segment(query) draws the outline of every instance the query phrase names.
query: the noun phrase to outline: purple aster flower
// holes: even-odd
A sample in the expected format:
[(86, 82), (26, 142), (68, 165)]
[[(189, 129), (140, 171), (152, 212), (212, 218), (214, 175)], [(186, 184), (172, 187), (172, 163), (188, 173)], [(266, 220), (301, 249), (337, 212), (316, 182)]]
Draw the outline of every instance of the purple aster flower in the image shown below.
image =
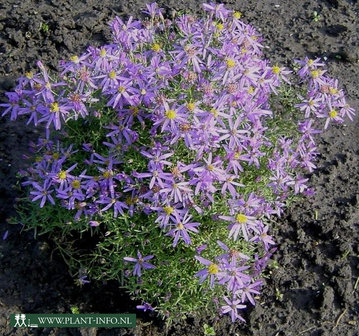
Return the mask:
[(170, 230), (166, 235), (168, 235), (174, 237), (173, 247), (174, 247), (178, 244), (179, 238), (182, 238), (186, 245), (187, 244), (191, 244), (191, 239), (189, 235), (189, 232), (193, 232), (197, 233), (199, 232), (196, 227), (197, 227), (201, 224), (197, 222), (189, 222), (192, 218), (188, 211), (183, 215), (182, 219), (181, 217), (178, 213), (174, 212), (171, 218), (172, 221), (175, 226), (175, 228)]
[(164, 188), (164, 181), (162, 180), (168, 181), (172, 180), (172, 176), (168, 173), (164, 173), (162, 170), (158, 170), (152, 167), (151, 166), (150, 172), (146, 173), (141, 173), (133, 172), (133, 176), (141, 179), (151, 177), (150, 183), (149, 184), (149, 188), (152, 189), (155, 184), (157, 184), (162, 188)]
[(175, 181), (168, 183), (164, 184), (163, 189), (161, 189), (160, 193), (165, 194), (167, 199), (170, 201), (174, 201), (174, 203), (182, 202), (183, 200), (183, 196), (184, 192), (187, 196), (190, 192), (191, 194), (193, 189), (189, 188), (189, 183), (187, 182), (173, 182)]
[(141, 277), (142, 273), (141, 274), (142, 269), (153, 269), (156, 267), (155, 266), (145, 261), (152, 259), (155, 256), (151, 255), (143, 257), (141, 253), (138, 250), (137, 254), (137, 258), (129, 257), (124, 257), (123, 259), (128, 262), (134, 262), (136, 263), (133, 271), (133, 275), (135, 275), (139, 277)]
[(54, 182), (59, 183), (59, 189), (67, 188), (69, 184), (70, 181), (74, 179), (74, 176), (70, 174), (69, 173), (77, 167), (77, 163), (76, 163), (64, 171), (62, 168), (61, 164), (59, 165), (59, 169), (57, 173), (53, 173), (49, 174), (49, 178), (50, 176)]
[(234, 175), (227, 175), (223, 183), (221, 191), (222, 195), (225, 195), (227, 190), (227, 188), (233, 198), (235, 198), (238, 194), (237, 190), (236, 190), (235, 186), (240, 187), (244, 187), (244, 185), (234, 181), (235, 177), (236, 178), (238, 177)]
[(252, 294), (259, 295), (260, 293), (259, 291), (261, 286), (263, 285), (263, 281), (262, 280), (258, 280), (253, 283), (247, 285), (240, 289), (236, 294), (241, 297), (241, 301), (244, 302), (247, 300), (254, 306), (255, 305), (255, 301), (252, 295)]
[(186, 116), (183, 112), (184, 108), (183, 106), (177, 108), (174, 106), (170, 107), (167, 102), (168, 101), (163, 100), (163, 106), (164, 110), (162, 114), (156, 120), (153, 125), (156, 126), (162, 125), (161, 130), (161, 132), (168, 131), (172, 132), (174, 133), (179, 131), (179, 124), (181, 123), (185, 123), (186, 121)]
[(52, 185), (50, 181), (45, 181), (44, 185), (40, 185), (36, 182), (32, 182), (32, 186), (36, 189), (36, 191), (32, 191), (29, 193), (33, 196), (32, 201), (36, 201), (40, 199), (41, 199), (40, 206), (41, 209), (45, 204), (48, 200), (51, 204), (55, 205), (55, 202), (52, 196), (50, 195), (53, 191), (53, 189), (49, 189), (53, 186)]
[(119, 200), (116, 196), (116, 193), (114, 198), (104, 196), (99, 200), (96, 202), (99, 204), (105, 204), (106, 206), (100, 210), (103, 211), (101, 212), (109, 210), (112, 206), (114, 213), (114, 215), (115, 219), (118, 215), (119, 214), (124, 215), (124, 209), (128, 209), (128, 205), (124, 202)]
[(187, 44), (182, 48), (176, 50), (170, 53), (177, 53), (175, 59), (178, 63), (179, 61), (178, 67), (182, 69), (185, 65), (189, 65), (192, 64), (193, 70), (193, 72), (201, 73), (201, 68), (202, 60), (197, 55), (201, 55), (202, 51), (198, 48), (199, 46), (191, 44)]
[(201, 270), (196, 273), (195, 276), (200, 278), (198, 283), (203, 283), (209, 275), (210, 279), (210, 288), (213, 288), (215, 279), (218, 279), (218, 274), (219, 276), (220, 269), (219, 265), (208, 260), (200, 256), (195, 256), (195, 258), (201, 263), (208, 267), (206, 268)]
[(269, 227), (267, 226), (261, 226), (260, 230), (259, 231), (259, 235), (257, 235), (252, 238), (251, 237), (251, 241), (264, 243), (263, 244), (265, 249), (265, 251), (269, 251), (272, 245), (275, 245), (275, 243), (270, 235), (268, 235)]
[(247, 261), (251, 258), (246, 255), (234, 249), (231, 249), (225, 244), (219, 240), (217, 240), (217, 244), (225, 251), (228, 252), (217, 257), (218, 260), (223, 260), (221, 259), (227, 260), (230, 262), (237, 262), (238, 258), (240, 258), (244, 261)]
[(136, 105), (137, 103), (135, 97), (136, 91), (132, 86), (132, 82), (130, 81), (125, 81), (127, 82), (122, 82), (118, 84), (115, 88), (108, 92), (108, 93), (112, 95), (110, 100), (108, 101), (107, 106), (111, 106), (114, 108), (120, 107), (118, 108), (123, 109), (124, 105)]
[(312, 114), (316, 115), (321, 105), (321, 99), (319, 96), (315, 97), (310, 96), (308, 99), (303, 99), (305, 98), (299, 97), (301, 98), (303, 102), (295, 105), (295, 107), (298, 107), (301, 111), (305, 113), (305, 118), (309, 118)]
[(325, 65), (325, 64), (321, 62), (320, 58), (312, 59), (310, 59), (307, 57), (306, 56), (304, 60), (296, 60), (294, 61), (302, 66), (302, 68), (298, 71), (298, 75), (301, 77), (304, 77), (308, 75), (309, 75), (310, 71), (313, 70), (314, 70)]
[(222, 20), (224, 22), (231, 12), (231, 11), (226, 9), (224, 6), (224, 4), (218, 4), (210, 2), (209, 4), (205, 3), (202, 4), (204, 10), (209, 12), (215, 16), (217, 18)]
[(178, 204), (173, 205), (167, 204), (167, 205), (159, 207), (152, 207), (151, 210), (157, 211), (158, 216), (155, 221), (155, 223), (159, 223), (159, 228), (163, 228), (169, 225), (169, 221), (172, 215), (173, 216), (179, 216), (179, 217), (183, 216), (186, 212), (186, 210), (182, 208), (182, 205)]
[(246, 241), (249, 241), (249, 237), (251, 232), (255, 232), (258, 233), (257, 225), (255, 217), (251, 216), (248, 216), (242, 213), (239, 213), (235, 216), (219, 216), (219, 218), (228, 221), (229, 221), (233, 223), (229, 225), (228, 229), (230, 230), (229, 234), (229, 238), (233, 236), (234, 241), (238, 239), (239, 232), (240, 233), (241, 231), (243, 236)]
[(243, 272), (247, 270), (251, 267), (249, 266), (237, 266), (237, 260), (231, 259), (233, 260), (228, 261), (222, 258), (223, 264), (221, 267), (222, 272), (218, 273), (218, 284), (227, 284), (227, 289), (235, 293), (239, 289), (243, 287), (247, 282), (251, 280), (251, 276)]
[(2, 117), (9, 113), (10, 111), (10, 120), (16, 120), (18, 114), (21, 109), (19, 103), (21, 98), (17, 92), (6, 92), (5, 94), (7, 97), (9, 101), (8, 103), (4, 103), (0, 104), (1, 107), (5, 107), (5, 109), (1, 115)]
[(151, 166), (155, 167), (157, 169), (163, 169), (165, 165), (170, 166), (173, 164), (165, 159), (167, 159), (173, 155), (173, 153), (165, 153), (167, 154), (162, 153), (158, 150), (151, 154), (145, 151), (141, 151), (141, 154), (147, 158), (151, 160), (149, 161), (153, 164)]
[(230, 314), (231, 316), (232, 322), (234, 322), (238, 319), (239, 319), (244, 322), (246, 321), (238, 314), (238, 310), (246, 308), (246, 305), (241, 304), (241, 301), (238, 299), (229, 300), (227, 297), (224, 297), (224, 301), (228, 304), (221, 307), (221, 313), (224, 314)]
[(49, 101), (47, 106), (43, 108), (41, 112), (42, 116), (39, 120), (38, 122), (40, 123), (44, 121), (46, 121), (46, 128), (50, 128), (50, 127), (52, 123), (56, 130), (61, 130), (61, 119), (65, 121), (70, 112), (69, 111), (71, 107), (67, 105), (62, 101), (56, 101), (53, 99), (49, 100)]

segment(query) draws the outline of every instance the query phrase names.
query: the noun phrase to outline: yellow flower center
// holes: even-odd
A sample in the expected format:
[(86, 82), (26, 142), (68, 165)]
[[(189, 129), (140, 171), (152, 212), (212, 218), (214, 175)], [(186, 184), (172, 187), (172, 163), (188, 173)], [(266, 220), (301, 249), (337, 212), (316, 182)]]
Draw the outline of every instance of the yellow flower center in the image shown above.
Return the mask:
[(154, 43), (151, 48), (151, 50), (153, 50), (155, 52), (159, 52), (161, 50), (161, 46), (157, 43)]
[(214, 108), (213, 107), (210, 111), (211, 115), (212, 113), (214, 117), (217, 117), (218, 115), (218, 111)]
[(226, 59), (226, 62), (227, 68), (233, 68), (236, 64), (235, 60), (231, 59)]
[(72, 62), (77, 64), (78, 62), (79, 64), (79, 60), (78, 56), (74, 55), (70, 57), (70, 59)]
[(313, 106), (315, 104), (313, 100), (309, 100), (308, 103), (309, 106)]
[(240, 213), (236, 215), (236, 221), (241, 224), (245, 224), (247, 221), (247, 216), (243, 214)]
[(255, 87), (251, 86), (249, 87), (247, 92), (250, 94), (253, 94), (254, 92), (254, 88)]
[(52, 155), (53, 159), (58, 160), (60, 156), (59, 153), (56, 152)]
[(240, 153), (238, 152), (237, 151), (234, 155), (234, 156), (235, 159), (239, 159), (240, 157)]
[(322, 73), (318, 70), (313, 70), (310, 72), (313, 79), (314, 79), (318, 78), (321, 74)]
[(210, 164), (207, 166), (207, 168), (209, 171), (213, 171), (214, 170), (214, 166)]
[(73, 180), (71, 184), (74, 189), (79, 189), (81, 185), (80, 181), (78, 180)]
[(280, 68), (277, 66), (273, 66), (272, 68), (272, 72), (277, 75), (280, 73)]
[(58, 178), (61, 180), (65, 180), (67, 176), (67, 175), (66, 171), (63, 171), (63, 170), (58, 173)]
[(173, 207), (169, 206), (165, 206), (163, 209), (167, 215), (168, 215), (172, 214), (174, 210)]
[(32, 79), (33, 77), (33, 73), (31, 72), (26, 72), (25, 75), (28, 79)]
[(314, 63), (314, 60), (310, 59), (307, 61), (307, 65), (310, 66)]
[(35, 162), (41, 162), (43, 159), (43, 157), (39, 156), (38, 155), (35, 159)]
[(234, 18), (236, 19), (240, 19), (242, 17), (242, 13), (238, 11), (235, 11), (233, 15)]
[(140, 95), (144, 95), (148, 92), (144, 89), (142, 89), (140, 93), (142, 94)]
[(166, 111), (166, 113), (165, 114), (167, 118), (171, 120), (175, 119), (177, 114), (176, 111), (171, 109), (171, 110)]
[(217, 23), (216, 26), (217, 29), (221, 31), (222, 29), (223, 31), (224, 25), (221, 23)]
[(130, 109), (132, 110), (132, 114), (135, 116), (138, 114), (139, 110), (139, 108), (135, 106), (131, 106)]
[(118, 92), (122, 93), (126, 91), (126, 88), (122, 86), (119, 86), (118, 88)]
[(329, 90), (330, 94), (333, 95), (338, 94), (338, 90), (336, 88), (330, 87)]
[(188, 110), (192, 112), (195, 108), (195, 104), (191, 102), (192, 103), (188, 103), (186, 106)]
[(336, 110), (331, 110), (329, 113), (329, 117), (332, 118), (333, 118), (337, 117), (338, 113)]
[(50, 111), (53, 112), (59, 112), (59, 106), (57, 102), (53, 102), (55, 103), (51, 103), (50, 106)]
[(115, 79), (116, 77), (116, 72), (113, 70), (112, 69), (109, 73), (109, 75), (108, 75), (110, 79)]
[(102, 58), (106, 56), (106, 51), (103, 47), (100, 52), (100, 57), (102, 57)]
[(211, 274), (217, 274), (219, 270), (219, 269), (218, 265), (217, 265), (213, 263), (210, 266), (209, 264), (208, 271)]
[(111, 176), (112, 175), (110, 170), (107, 170), (103, 172), (103, 177), (106, 178), (110, 178)]

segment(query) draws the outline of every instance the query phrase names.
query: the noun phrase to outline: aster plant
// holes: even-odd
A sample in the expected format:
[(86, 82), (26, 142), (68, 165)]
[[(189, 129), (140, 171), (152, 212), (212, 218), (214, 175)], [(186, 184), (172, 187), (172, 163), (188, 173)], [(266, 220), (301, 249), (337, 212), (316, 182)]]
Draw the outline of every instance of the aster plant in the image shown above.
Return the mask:
[(156, 311), (170, 321), (198, 313), (214, 316), (228, 314), (233, 322), (244, 321), (240, 311), (256, 303), (264, 282), (261, 277), (276, 246), (270, 231), (273, 218), (281, 215), (288, 202), (299, 195), (310, 195), (307, 173), (314, 171), (318, 151), (314, 137), (332, 123), (340, 123), (354, 114), (336, 80), (329, 77), (319, 59), (296, 61), (297, 73), (269, 63), (262, 53), (262, 38), (254, 28), (241, 20), (241, 13), (226, 9), (222, 4), (203, 4), (205, 14), (202, 19), (188, 14), (179, 15), (171, 20), (165, 19), (160, 8), (154, 3), (146, 6), (147, 19), (142, 22), (129, 18), (127, 22), (117, 17), (110, 23), (114, 43), (97, 47), (89, 47), (84, 54), (59, 63), (58, 73), (50, 74), (39, 60), (37, 72), (30, 72), (21, 77), (14, 91), (6, 93), (9, 102), (2, 104), (4, 115), (9, 115), (12, 120), (22, 116), (45, 133), (42, 138), (31, 144), (30, 167), (21, 173), (26, 194), (17, 204), (20, 221), (28, 228), (35, 228), (38, 233), (49, 233), (73, 270), (77, 270), (80, 279), (116, 280), (139, 300), (138, 309)]

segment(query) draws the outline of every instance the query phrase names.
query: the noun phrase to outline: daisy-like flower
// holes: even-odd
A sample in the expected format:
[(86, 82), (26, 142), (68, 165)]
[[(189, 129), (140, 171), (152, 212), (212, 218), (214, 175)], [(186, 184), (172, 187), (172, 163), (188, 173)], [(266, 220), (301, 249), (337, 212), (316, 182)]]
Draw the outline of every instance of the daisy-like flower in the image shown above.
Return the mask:
[(34, 189), (35, 187), (36, 191), (32, 191), (29, 193), (33, 196), (32, 200), (33, 202), (41, 199), (40, 206), (41, 209), (45, 204), (48, 200), (51, 204), (55, 205), (55, 202), (51, 194), (54, 190), (50, 187), (52, 187), (51, 182), (47, 181), (46, 180), (43, 186), (42, 186), (35, 182), (31, 183)]
[(240, 304), (243, 302), (240, 300), (235, 298), (234, 297), (232, 301), (227, 297), (223, 297), (223, 298), (226, 304), (227, 305), (222, 306), (221, 309), (221, 313), (224, 314), (230, 314), (232, 322), (234, 322), (238, 319), (244, 322), (246, 322), (245, 321), (240, 314), (239, 316), (238, 310), (245, 309), (247, 305)]
[(49, 104), (45, 107), (45, 105), (41, 110), (42, 117), (39, 119), (39, 123), (43, 122), (44, 120), (46, 123), (46, 128), (50, 128), (52, 124), (56, 130), (60, 130), (61, 128), (61, 120), (65, 121), (69, 113), (70, 107), (62, 102), (54, 100), (50, 100)]
[(184, 193), (188, 195), (189, 194), (193, 192), (191, 188), (189, 187), (189, 183), (184, 181), (183, 182), (179, 182), (171, 181), (173, 182), (166, 183), (160, 193), (166, 195), (166, 199), (169, 199), (170, 201), (174, 200), (174, 203), (182, 202)]
[(149, 269), (153, 269), (156, 267), (146, 261), (153, 259), (154, 255), (150, 255), (143, 257), (141, 253), (138, 250), (137, 254), (137, 258), (129, 257), (123, 257), (124, 261), (130, 262), (134, 262), (135, 264), (133, 272), (133, 275), (140, 277), (141, 277), (143, 269), (144, 270)]
[(181, 62), (178, 66), (182, 68), (186, 65), (188, 65), (192, 64), (193, 70), (194, 72), (201, 73), (201, 66), (202, 60), (197, 56), (201, 54), (201, 51), (197, 49), (197, 46), (192, 44), (188, 44), (183, 47), (183, 49), (176, 51), (176, 50), (172, 53), (177, 53), (175, 60)]
[(227, 174), (223, 183), (221, 191), (222, 194), (225, 195), (227, 191), (228, 190), (232, 197), (235, 198), (238, 194), (236, 187), (244, 187), (244, 185), (237, 182), (235, 182), (235, 178), (239, 177), (238, 176)]
[(174, 237), (173, 246), (174, 248), (178, 243), (179, 240), (181, 237), (185, 244), (191, 244), (191, 239), (189, 233), (190, 232), (198, 233), (199, 232), (197, 228), (200, 224), (201, 223), (195, 222), (191, 222), (192, 217), (189, 213), (188, 211), (181, 217), (180, 213), (174, 212), (171, 218), (172, 222), (170, 225), (174, 225), (176, 227), (172, 229), (166, 234), (166, 235)]
[(301, 111), (305, 113), (305, 118), (309, 118), (312, 114), (315, 115), (316, 115), (321, 105), (321, 98), (319, 97), (310, 97), (307, 99), (305, 99), (301, 97), (301, 98), (303, 102), (295, 105), (295, 107), (298, 107)]
[(253, 306), (255, 305), (255, 301), (253, 297), (253, 293), (254, 295), (258, 295), (260, 294), (259, 290), (262, 285), (263, 285), (263, 281), (262, 280), (258, 280), (252, 283), (248, 284), (247, 284), (239, 290), (238, 291), (236, 294), (237, 296), (241, 298), (241, 302), (244, 302), (249, 301)]
[(105, 204), (106, 206), (100, 210), (103, 211), (101, 212), (109, 210), (111, 208), (113, 208), (115, 219), (118, 215), (119, 214), (124, 215), (124, 209), (128, 209), (129, 208), (127, 204), (124, 202), (119, 200), (116, 196), (114, 198), (103, 196), (99, 201), (98, 199), (97, 204)]
[(186, 117), (184, 113), (184, 108), (185, 107), (181, 106), (177, 108), (174, 106), (170, 107), (166, 101), (164, 101), (163, 104), (164, 110), (158, 118), (154, 123), (155, 124), (152, 125), (157, 126), (161, 125), (161, 132), (168, 131), (175, 133), (179, 131), (179, 125), (186, 122)]
[(229, 235), (229, 237), (234, 237), (232, 238), (236, 241), (237, 240), (240, 233), (242, 233), (243, 236), (246, 241), (249, 241), (249, 238), (252, 232), (258, 233), (257, 225), (255, 217), (246, 215), (247, 214), (241, 213), (236, 214), (238, 215), (232, 216), (219, 216), (219, 218), (224, 220), (226, 221), (230, 221), (231, 223), (228, 228), (230, 230)]
[(74, 176), (69, 173), (74, 170), (77, 166), (78, 164), (76, 163), (67, 169), (66, 170), (62, 169), (61, 165), (59, 165), (58, 170), (56, 173), (53, 173), (49, 174), (49, 177), (51, 177), (53, 181), (59, 184), (58, 187), (60, 189), (67, 188), (70, 182), (70, 181), (74, 179)]
[(4, 94), (8, 97), (8, 101), (9, 102), (0, 104), (0, 106), (5, 108), (2, 114), (1, 115), (2, 117), (9, 113), (10, 111), (10, 120), (16, 120), (19, 112), (21, 109), (19, 104), (21, 96), (16, 92), (7, 92)]
[(218, 279), (218, 276), (220, 272), (220, 266), (217, 264), (200, 256), (195, 256), (195, 260), (196, 258), (200, 263), (206, 265), (204, 266), (208, 266), (206, 268), (199, 271), (195, 274), (195, 276), (200, 278), (198, 282), (203, 283), (209, 276), (210, 280), (210, 288), (213, 288), (215, 280)]
[(324, 66), (325, 64), (321, 62), (320, 58), (312, 59), (310, 59), (307, 57), (306, 56), (304, 60), (296, 60), (294, 61), (302, 66), (302, 68), (298, 71), (298, 75), (301, 77), (304, 77), (309, 74), (311, 70), (315, 70), (320, 67)]
[(324, 129), (327, 129), (329, 125), (330, 122), (343, 122), (343, 118), (340, 115), (338, 109), (339, 108), (334, 106), (334, 107), (329, 104), (329, 108), (325, 114), (322, 115), (326, 118)]

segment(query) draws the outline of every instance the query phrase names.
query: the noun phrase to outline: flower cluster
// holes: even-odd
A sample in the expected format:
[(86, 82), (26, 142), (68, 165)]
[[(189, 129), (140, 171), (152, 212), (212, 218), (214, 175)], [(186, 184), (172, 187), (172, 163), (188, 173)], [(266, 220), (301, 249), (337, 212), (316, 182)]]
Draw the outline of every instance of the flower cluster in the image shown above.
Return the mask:
[[(346, 116), (352, 119), (354, 111), (347, 103), (337, 81), (327, 76), (319, 59), (298, 61), (301, 68), (298, 73), (301, 82), (289, 103), (281, 100), (282, 95), (294, 91), (290, 87), (292, 72), (279, 66), (273, 66), (262, 56), (262, 38), (254, 28), (240, 20), (241, 14), (227, 9), (221, 4), (204, 4), (205, 19), (183, 14), (171, 21), (163, 17), (162, 10), (154, 3), (147, 6), (148, 19), (143, 22), (130, 19), (126, 22), (117, 17), (111, 24), (114, 43), (100, 47), (89, 47), (85, 53), (60, 63), (58, 77), (51, 77), (42, 63), (38, 62), (39, 72), (22, 76), (14, 92), (7, 93), (8, 103), (0, 104), (13, 120), (20, 116), (28, 116), (28, 123), (45, 126), (46, 136), (30, 146), (36, 159), (26, 173), (25, 185), (30, 186), (29, 198), (43, 208), (63, 207), (75, 221), (85, 220), (88, 229), (104, 227), (103, 239), (112, 239), (110, 246), (120, 257), (116, 262), (128, 269), (135, 263), (133, 270), (124, 273), (129, 282), (128, 288), (144, 300), (143, 309), (157, 309), (167, 317), (172, 313), (167, 310), (172, 296), (177, 305), (190, 300), (194, 290), (204, 295), (209, 305), (236, 320), (244, 320), (238, 312), (249, 304), (253, 305), (263, 283), (260, 276), (274, 250), (275, 241), (269, 233), (269, 218), (282, 213), (287, 199), (297, 194), (312, 194), (304, 174), (314, 169), (317, 150), (315, 139), (321, 119), (325, 120), (324, 130), (332, 122), (342, 122)], [(177, 251), (184, 254), (180, 261), (188, 266), (182, 279), (177, 279), (174, 286), (165, 287), (160, 279), (167, 272), (175, 272), (179, 261)], [(192, 293), (183, 292), (181, 282), (186, 281)], [(115, 232), (124, 222), (128, 226), (120, 234)]]

